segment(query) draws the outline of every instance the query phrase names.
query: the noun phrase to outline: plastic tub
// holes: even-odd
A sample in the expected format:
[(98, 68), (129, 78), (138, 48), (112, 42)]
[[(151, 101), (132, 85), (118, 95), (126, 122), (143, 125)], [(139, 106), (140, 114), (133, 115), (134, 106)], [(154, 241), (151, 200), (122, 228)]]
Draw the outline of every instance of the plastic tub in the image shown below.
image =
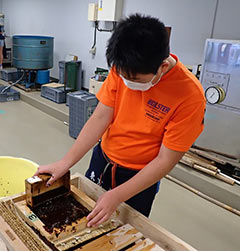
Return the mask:
[(38, 164), (26, 159), (6, 156), (1, 156), (0, 159), (0, 198), (23, 192), (25, 191), (25, 179), (26, 179), (32, 176), (35, 172), (37, 170)]
[(4, 102), (11, 101), (19, 100), (20, 98), (20, 92), (16, 90), (12, 89), (14, 88), (9, 88), (2, 93), (1, 93), (4, 88), (6, 88), (6, 86), (0, 86), (0, 102)]

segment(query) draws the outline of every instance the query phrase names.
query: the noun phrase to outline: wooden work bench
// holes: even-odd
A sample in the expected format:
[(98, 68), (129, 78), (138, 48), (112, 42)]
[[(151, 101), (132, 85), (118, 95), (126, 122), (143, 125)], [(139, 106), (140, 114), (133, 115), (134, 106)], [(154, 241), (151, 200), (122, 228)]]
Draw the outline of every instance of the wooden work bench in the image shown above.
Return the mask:
[[(154, 248), (133, 249), (134, 246), (126, 250), (167, 250), (171, 251), (176, 250), (184, 251), (189, 250), (194, 251), (194, 248), (185, 242), (141, 214), (124, 203), (121, 203), (116, 212), (115, 219), (121, 221), (125, 227), (129, 225), (138, 231), (134, 235), (135, 237), (139, 236), (136, 240), (136, 245), (142, 241), (154, 243), (159, 246)], [(31, 236), (38, 238), (32, 229), (27, 226), (26, 222), (22, 221), (23, 226), (25, 230), (14, 231), (10, 225), (14, 223), (12, 223), (4, 220), (0, 213), (0, 222), (1, 226), (0, 233), (0, 238), (2, 238), (6, 244), (9, 250), (13, 251), (42, 250), (40, 246), (44, 247), (48, 250), (51, 250), (39, 239), (34, 241), (38, 243), (39, 249), (36, 249), (36, 245), (32, 240), (32, 249), (27, 247), (25, 242), (23, 240), (28, 237), (24, 235), (27, 231), (31, 231)], [(80, 174), (75, 174), (71, 180), (71, 184), (80, 190), (93, 200), (96, 201), (104, 191), (103, 189)], [(120, 248), (113, 249), (107, 246), (103, 247), (99, 243), (99, 240), (95, 240), (93, 244), (90, 243), (86, 244), (92, 248), (86, 248), (86, 250), (106, 251), (109, 250), (120, 250)], [(1, 199), (6, 203), (10, 203), (16, 204), (25, 198), (25, 193)], [(100, 245), (93, 249), (95, 242)], [(83, 249), (75, 249), (79, 251)]]

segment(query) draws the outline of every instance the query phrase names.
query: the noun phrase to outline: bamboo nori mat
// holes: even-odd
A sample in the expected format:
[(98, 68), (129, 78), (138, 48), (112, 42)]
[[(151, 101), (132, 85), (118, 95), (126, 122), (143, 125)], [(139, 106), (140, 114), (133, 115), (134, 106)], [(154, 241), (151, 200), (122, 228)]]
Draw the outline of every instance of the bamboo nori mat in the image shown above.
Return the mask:
[(7, 202), (3, 201), (0, 202), (0, 214), (6, 222), (16, 234), (28, 249), (32, 251), (47, 251), (49, 250), (43, 243), (18, 215), (16, 211), (14, 203), (11, 200)]

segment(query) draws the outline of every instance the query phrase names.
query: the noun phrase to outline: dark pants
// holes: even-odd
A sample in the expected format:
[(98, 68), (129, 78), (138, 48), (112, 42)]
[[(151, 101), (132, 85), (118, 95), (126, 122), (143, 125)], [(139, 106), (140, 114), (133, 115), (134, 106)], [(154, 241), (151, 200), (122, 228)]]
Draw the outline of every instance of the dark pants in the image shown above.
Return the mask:
[[(108, 162), (104, 156), (101, 148), (100, 143), (94, 147), (92, 156), (89, 168), (86, 173), (85, 176), (97, 184), (101, 186), (106, 190), (111, 190), (112, 176), (111, 174), (112, 164), (111, 164), (105, 169), (108, 163)], [(155, 197), (158, 187), (158, 182), (150, 187), (143, 191), (126, 201), (126, 203), (144, 215), (148, 217), (150, 213), (153, 201)], [(117, 186), (127, 181), (133, 177), (138, 171), (121, 167), (118, 166), (116, 170), (115, 181)]]

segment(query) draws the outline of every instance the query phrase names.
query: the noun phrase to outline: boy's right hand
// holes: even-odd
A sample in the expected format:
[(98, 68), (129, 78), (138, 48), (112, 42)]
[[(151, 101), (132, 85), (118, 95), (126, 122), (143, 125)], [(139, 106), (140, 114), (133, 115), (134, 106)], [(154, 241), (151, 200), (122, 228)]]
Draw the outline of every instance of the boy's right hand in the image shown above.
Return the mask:
[(61, 177), (67, 172), (69, 168), (61, 161), (58, 161), (51, 164), (40, 166), (38, 168), (34, 176), (38, 176), (40, 174), (50, 174), (51, 176), (51, 177), (48, 181), (46, 185), (48, 186), (52, 185), (55, 181)]

